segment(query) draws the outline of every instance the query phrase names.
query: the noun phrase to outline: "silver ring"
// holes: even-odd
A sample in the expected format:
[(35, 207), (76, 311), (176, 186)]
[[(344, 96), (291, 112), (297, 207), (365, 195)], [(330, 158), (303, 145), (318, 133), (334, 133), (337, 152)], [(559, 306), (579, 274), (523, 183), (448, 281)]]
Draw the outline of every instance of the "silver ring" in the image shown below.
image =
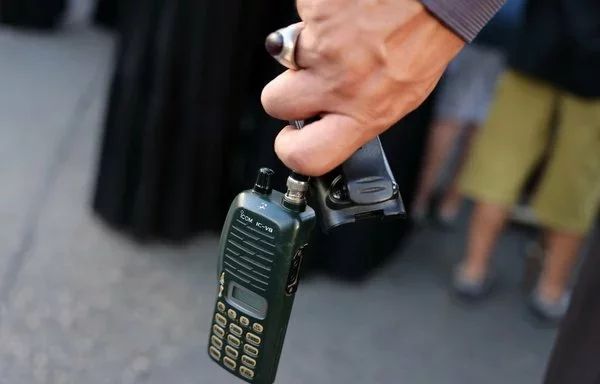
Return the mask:
[(278, 30), (270, 34), (266, 39), (265, 46), (270, 55), (281, 64), (289, 69), (296, 70), (301, 69), (296, 62), (296, 45), (300, 34), (303, 28), (301, 24), (294, 24)]

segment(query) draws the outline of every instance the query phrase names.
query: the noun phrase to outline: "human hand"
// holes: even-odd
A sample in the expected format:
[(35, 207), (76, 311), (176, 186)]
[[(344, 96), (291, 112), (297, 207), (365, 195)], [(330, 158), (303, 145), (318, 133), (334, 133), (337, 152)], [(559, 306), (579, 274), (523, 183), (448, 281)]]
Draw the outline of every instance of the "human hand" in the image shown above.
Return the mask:
[(263, 90), (262, 103), (267, 113), (282, 120), (302, 120), (320, 115), (321, 119), (298, 130), (290, 126), (284, 128), (275, 141), (275, 150), (279, 158), (290, 168), (309, 176), (320, 176), (340, 165), (358, 149), (419, 106), (435, 87), (447, 65), (466, 43), (442, 24), (416, 0), (297, 0), (297, 8), (304, 27), (296, 46), (296, 62), (302, 69), (296, 71), (288, 70), (269, 83)]

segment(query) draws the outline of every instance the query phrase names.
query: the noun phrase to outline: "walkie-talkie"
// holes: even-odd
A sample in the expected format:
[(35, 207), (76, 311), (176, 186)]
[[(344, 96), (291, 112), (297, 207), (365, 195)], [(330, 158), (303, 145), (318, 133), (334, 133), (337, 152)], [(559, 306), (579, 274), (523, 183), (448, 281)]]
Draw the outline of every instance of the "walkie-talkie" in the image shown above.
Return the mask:
[(220, 240), (218, 274), (219, 278), (217, 299), (214, 312), (209, 345), (209, 354), (215, 361), (240, 378), (252, 383), (270, 384), (274, 381), (298, 283), (303, 251), (316, 224), (315, 211), (306, 204), (306, 194), (309, 188), (308, 178), (292, 172), (287, 181), (287, 190), (285, 194), (272, 189), (271, 184), (272, 169), (262, 168), (259, 172), (254, 188), (240, 193), (231, 204)]
[[(285, 194), (272, 189), (271, 182), (273, 171), (267, 168), (260, 169), (254, 187), (239, 194), (231, 204), (221, 235), (219, 253), (217, 298), (212, 321), (208, 347), (209, 356), (224, 368), (245, 381), (258, 384), (272, 384), (275, 379), (296, 291), (298, 286), (300, 269), (304, 250), (316, 224), (316, 213), (307, 203), (307, 193), (312, 193), (324, 233), (343, 225), (366, 219), (384, 219), (402, 217), (405, 213), (403, 202), (378, 137), (362, 147), (341, 166), (324, 176), (312, 179), (292, 171), (287, 180), (287, 190)], [(291, 121), (299, 130), (304, 126), (304, 121)]]
[(271, 384), (275, 379), (297, 287), (304, 249), (316, 224), (316, 212), (307, 204), (306, 195), (312, 190), (317, 201), (323, 231), (363, 219), (399, 217), (405, 213), (402, 200), (378, 139), (360, 150), (339, 169), (311, 181), (308, 177), (292, 172), (287, 180), (287, 190), (284, 194), (273, 189), (271, 185), (272, 169), (260, 168), (254, 187), (239, 194), (231, 204), (220, 239), (218, 273), (218, 292), (212, 321), (208, 352), (212, 359), (238, 377), (250, 383)]

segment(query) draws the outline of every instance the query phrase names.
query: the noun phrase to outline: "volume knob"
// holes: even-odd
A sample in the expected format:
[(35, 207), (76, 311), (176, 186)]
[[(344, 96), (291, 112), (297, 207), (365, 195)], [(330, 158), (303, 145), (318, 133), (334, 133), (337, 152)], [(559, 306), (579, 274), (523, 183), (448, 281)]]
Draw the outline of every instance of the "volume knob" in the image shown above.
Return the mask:
[(273, 169), (265, 168), (261, 168), (258, 173), (255, 184), (253, 188), (254, 193), (255, 192), (263, 195), (267, 195), (271, 194), (272, 190), (271, 182), (271, 178), (274, 173)]

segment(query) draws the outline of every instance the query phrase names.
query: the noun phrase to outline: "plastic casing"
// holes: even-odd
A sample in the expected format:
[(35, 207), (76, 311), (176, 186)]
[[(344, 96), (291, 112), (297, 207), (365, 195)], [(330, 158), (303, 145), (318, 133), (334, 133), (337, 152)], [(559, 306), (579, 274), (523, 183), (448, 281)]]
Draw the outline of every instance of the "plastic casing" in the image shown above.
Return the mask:
[[(243, 342), (247, 333), (252, 332), (252, 324), (259, 323), (265, 329), (260, 336), (262, 340), (259, 346), (255, 346), (259, 351), (252, 380), (242, 375), (239, 367), (243, 365), (240, 361), (235, 370), (223, 365), (223, 356), (218, 363), (241, 379), (251, 383), (270, 384), (274, 382), (294, 300), (303, 250), (307, 243), (316, 223), (315, 211), (307, 205), (302, 212), (289, 209), (281, 205), (283, 196), (281, 192), (273, 191), (268, 195), (263, 195), (250, 190), (238, 194), (230, 206), (220, 239), (218, 269), (218, 288), (223, 294), (216, 300), (226, 304), (225, 315), (232, 308), (239, 313), (236, 320), (226, 319), (244, 329)], [(267, 303), (266, 315), (263, 320), (243, 311), (228, 299), (228, 293), (232, 284), (240, 285), (265, 298)], [(250, 327), (244, 327), (239, 320), (242, 315), (250, 320)], [(215, 316), (219, 311), (216, 305), (211, 326), (215, 324)], [(226, 328), (225, 345), (229, 333)], [(211, 344), (209, 340), (209, 356)]]

